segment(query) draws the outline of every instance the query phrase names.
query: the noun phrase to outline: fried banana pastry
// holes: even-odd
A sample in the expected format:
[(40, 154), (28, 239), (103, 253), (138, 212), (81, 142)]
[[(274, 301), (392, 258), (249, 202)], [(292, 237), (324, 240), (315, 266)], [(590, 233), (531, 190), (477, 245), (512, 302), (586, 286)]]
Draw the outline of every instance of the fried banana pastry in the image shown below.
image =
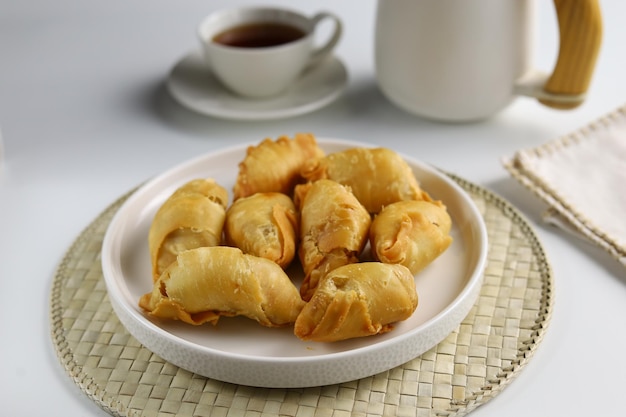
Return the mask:
[(142, 296), (138, 305), (152, 316), (164, 319), (178, 320), (195, 325), (206, 323), (216, 324), (221, 316), (244, 316), (254, 320), (266, 327), (278, 327), (293, 324), (304, 304), (299, 295), (298, 290), (283, 270), (275, 263), (269, 260), (251, 255), (244, 254), (237, 248), (218, 246), (197, 248), (180, 253), (175, 263), (171, 264), (153, 285), (153, 291)]
[(312, 298), (302, 310), (295, 323), (294, 332), (297, 337), (305, 341), (330, 342), (359, 337), (369, 336), (390, 331), (393, 327), (393, 323), (408, 319), (417, 308), (418, 298), (413, 276), (407, 268), (401, 265), (384, 264), (377, 262), (365, 262), (342, 266), (332, 271), (321, 280)]
[(298, 252), (305, 276), (300, 288), (300, 292), (303, 299), (309, 301), (321, 277), (330, 271), (340, 266), (356, 262), (366, 243), (371, 219), (369, 214), (352, 193), (349, 188), (333, 181), (324, 179), (296, 187), (296, 202), (300, 209), (300, 246)]
[(179, 187), (163, 204), (156, 213), (149, 230), (148, 241), (152, 267), (153, 281), (156, 281), (163, 271), (174, 261), (180, 252), (198, 247), (220, 245), (228, 198), (227, 190), (211, 179), (195, 179)]
[(398, 153), (386, 148), (352, 148), (347, 150), (329, 154), (322, 158), (307, 162), (302, 172), (302, 176), (308, 180), (313, 181), (324, 178), (333, 180), (342, 184), (349, 186), (354, 194), (370, 213), (378, 213), (382, 207), (397, 201), (429, 199), (428, 194), (421, 189), (410, 167)]
[(438, 201), (401, 201), (387, 206), (374, 218), (370, 230), (370, 244), (374, 258), (385, 263), (405, 265), (414, 275), (433, 261), (447, 249), (452, 242), (452, 238), (449, 234), (452, 222), (445, 205)]
[(325, 154), (318, 145), (314, 136), (310, 134), (296, 134), (293, 140), (286, 136), (281, 136), (275, 141), (266, 138), (256, 146), (249, 147), (244, 159), (239, 165), (239, 169), (234, 188), (234, 200), (260, 192), (279, 192), (290, 195), (297, 183), (302, 182), (300, 174), (302, 167), (307, 160), (320, 158)]
[(265, 258), (275, 262), (284, 269), (289, 265), (295, 256), (298, 233), (298, 214), (291, 198), (284, 194), (271, 192), (272, 193), (258, 193), (251, 196), (238, 199), (227, 209), (224, 230), (226, 244), (239, 248), (245, 253)]

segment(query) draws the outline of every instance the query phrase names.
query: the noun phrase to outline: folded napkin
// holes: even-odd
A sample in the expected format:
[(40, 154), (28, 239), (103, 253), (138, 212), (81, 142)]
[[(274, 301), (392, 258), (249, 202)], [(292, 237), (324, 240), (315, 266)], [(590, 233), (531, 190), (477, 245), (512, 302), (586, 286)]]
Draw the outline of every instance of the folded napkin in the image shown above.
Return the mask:
[(626, 105), (595, 122), (575, 132), (536, 148), (517, 151), (512, 157), (503, 159), (503, 164), (510, 174), (547, 203), (549, 208), (543, 217), (546, 222), (583, 236), (606, 250), (622, 264), (626, 267)]

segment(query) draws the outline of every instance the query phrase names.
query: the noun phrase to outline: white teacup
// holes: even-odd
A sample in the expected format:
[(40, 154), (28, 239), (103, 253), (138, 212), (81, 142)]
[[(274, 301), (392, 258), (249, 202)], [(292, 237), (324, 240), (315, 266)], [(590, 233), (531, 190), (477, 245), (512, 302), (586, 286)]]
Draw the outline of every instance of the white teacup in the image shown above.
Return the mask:
[[(305, 69), (317, 64), (331, 53), (339, 41), (342, 31), (342, 23), (338, 17), (328, 12), (320, 12), (310, 18), (292, 10), (270, 7), (244, 7), (217, 11), (207, 16), (199, 25), (198, 32), (205, 56), (214, 75), (229, 89), (238, 95), (254, 98), (265, 98), (280, 94), (296, 81)], [(334, 20), (334, 29), (324, 44), (317, 46), (315, 42), (315, 31), (318, 24), (325, 19)], [(262, 41), (268, 33), (273, 33), (273, 39)]]

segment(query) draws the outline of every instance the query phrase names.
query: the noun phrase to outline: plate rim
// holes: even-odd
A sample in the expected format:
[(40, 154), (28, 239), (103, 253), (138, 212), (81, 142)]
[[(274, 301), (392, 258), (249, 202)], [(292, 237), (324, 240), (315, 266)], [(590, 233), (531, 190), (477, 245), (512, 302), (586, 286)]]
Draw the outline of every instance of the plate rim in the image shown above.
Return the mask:
[[(478, 297), (483, 279), (483, 275), (487, 260), (488, 250), (487, 230), (484, 220), (474, 202), (461, 186), (443, 172), (432, 165), (405, 154), (399, 153), (406, 161), (437, 176), (462, 196), (473, 212), (473, 217), (480, 219), (477, 226), (481, 239), (481, 246), (478, 251), (476, 264), (466, 283), (453, 300), (434, 316), (407, 332), (383, 341), (338, 352), (333, 352), (312, 356), (303, 356), (273, 357), (229, 352), (198, 344), (171, 333), (144, 317), (137, 317), (137, 311), (119, 299), (123, 297), (122, 290), (113, 281), (111, 267), (107, 260), (111, 259), (115, 246), (110, 244), (114, 237), (113, 232), (119, 222), (123, 222), (124, 208), (133, 204), (152, 188), (171, 175), (208, 158), (231, 152), (245, 152), (246, 148), (257, 143), (243, 143), (216, 149), (178, 163), (140, 185), (120, 207), (107, 227), (103, 240), (101, 258), (102, 270), (108, 294), (114, 310), (127, 330), (150, 350), (184, 369), (186, 367), (154, 350), (137, 329), (132, 329), (134, 323), (128, 323), (129, 319), (139, 319), (135, 324), (142, 326), (144, 331), (152, 333), (164, 338), (168, 343), (179, 344), (191, 351), (207, 355), (213, 359), (218, 359), (256, 366), (289, 366), (298, 365), (306, 367), (320, 362), (329, 363), (340, 361), (348, 357), (370, 356), (385, 350), (391, 345), (405, 344), (419, 333), (426, 332), (440, 321), (444, 317), (456, 312), (459, 317), (454, 320), (454, 326), (446, 331), (443, 337), (447, 336), (465, 317)], [(283, 383), (251, 384), (242, 381), (211, 375), (201, 374), (207, 377), (238, 384), (268, 387), (287, 387), (291, 388), (324, 385), (343, 382), (371, 375), (378, 372), (369, 372), (359, 377), (320, 383), (291, 385)], [(328, 138), (316, 138), (320, 146), (360, 147), (380, 147), (380, 145), (352, 140)], [(379, 370), (387, 370), (407, 361)], [(422, 351), (407, 360), (417, 357), (426, 351)], [(437, 339), (429, 348), (442, 341)], [(112, 292), (121, 296), (113, 297)]]

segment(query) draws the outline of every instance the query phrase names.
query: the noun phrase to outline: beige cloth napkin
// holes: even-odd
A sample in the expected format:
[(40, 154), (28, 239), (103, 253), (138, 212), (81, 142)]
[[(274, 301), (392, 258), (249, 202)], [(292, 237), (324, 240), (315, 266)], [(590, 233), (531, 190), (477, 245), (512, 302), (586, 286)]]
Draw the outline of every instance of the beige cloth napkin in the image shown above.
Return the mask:
[(544, 221), (585, 237), (606, 250), (622, 264), (626, 267), (626, 105), (595, 122), (575, 132), (536, 148), (517, 151), (512, 157), (503, 159), (503, 164), (511, 175), (545, 201), (550, 207), (544, 215)]

